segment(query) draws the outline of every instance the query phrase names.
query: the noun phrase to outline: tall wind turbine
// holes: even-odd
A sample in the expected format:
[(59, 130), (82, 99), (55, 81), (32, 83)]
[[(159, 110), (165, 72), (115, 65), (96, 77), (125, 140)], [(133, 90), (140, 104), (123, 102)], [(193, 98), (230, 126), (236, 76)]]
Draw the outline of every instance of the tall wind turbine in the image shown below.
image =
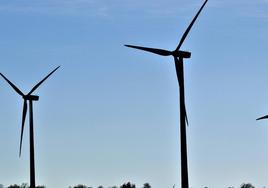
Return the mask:
[(29, 93), (25, 95), (22, 91), (21, 91), (10, 81), (1, 73), (0, 74), (9, 84), (23, 99), (24, 100), (23, 105), (22, 121), (21, 134), (20, 141), (19, 156), (21, 156), (22, 141), (23, 137), (24, 125), (27, 112), (27, 102), (29, 102), (29, 125), (30, 145), (30, 188), (35, 188), (35, 168), (34, 149), (34, 137), (33, 118), (33, 101), (37, 101), (39, 100), (39, 96), (35, 95), (31, 95), (47, 78), (57, 70), (60, 66), (59, 66), (56, 68), (51, 72), (43, 79), (32, 88)]
[(181, 47), (184, 41), (192, 27), (197, 18), (204, 7), (208, 0), (205, 0), (205, 1), (199, 10), (186, 30), (183, 35), (177, 47), (174, 51), (170, 51), (162, 49), (151, 48), (138, 46), (128, 45), (124, 45), (127, 47), (133, 48), (153, 53), (158, 55), (165, 56), (173, 56), (175, 63), (176, 70), (179, 87), (180, 99), (180, 128), (181, 150), (181, 188), (187, 188), (189, 187), (188, 178), (187, 155), (187, 150), (186, 129), (186, 122), (188, 125), (187, 115), (185, 106), (184, 85), (184, 80), (183, 59), (186, 58), (190, 58), (191, 54), (190, 52), (180, 50)]

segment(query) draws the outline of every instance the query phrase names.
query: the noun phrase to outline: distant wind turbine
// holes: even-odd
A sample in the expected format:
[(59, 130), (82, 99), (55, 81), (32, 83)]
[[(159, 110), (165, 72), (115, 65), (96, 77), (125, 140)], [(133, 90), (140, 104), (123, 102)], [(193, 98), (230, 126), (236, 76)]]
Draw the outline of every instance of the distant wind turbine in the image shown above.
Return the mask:
[(33, 101), (37, 101), (39, 100), (39, 96), (33, 95), (32, 94), (47, 78), (57, 70), (60, 66), (58, 66), (58, 67), (48, 74), (46, 77), (33, 87), (29, 93), (25, 95), (22, 91), (21, 91), (10, 81), (1, 73), (0, 74), (9, 84), (23, 99), (24, 101), (23, 106), (22, 121), (21, 134), (20, 141), (19, 156), (21, 156), (22, 141), (23, 137), (24, 125), (26, 117), (27, 111), (27, 101), (29, 101), (29, 107), (30, 105), (29, 114), (29, 122), (30, 146), (30, 188), (35, 188), (35, 169), (34, 150), (34, 137), (33, 118)]
[(187, 151), (186, 130), (186, 122), (188, 125), (188, 122), (185, 104), (184, 87), (184, 80), (183, 59), (186, 58), (190, 58), (191, 54), (190, 52), (186, 51), (181, 51), (180, 49), (184, 41), (192, 27), (197, 18), (204, 7), (208, 0), (205, 0), (205, 1), (199, 10), (186, 30), (183, 35), (177, 47), (174, 51), (170, 51), (162, 49), (151, 48), (131, 45), (124, 45), (127, 47), (133, 48), (153, 53), (158, 55), (165, 56), (173, 56), (175, 63), (176, 70), (178, 82), (179, 83), (180, 101), (180, 128), (181, 150), (181, 188), (187, 188), (189, 187), (188, 178)]

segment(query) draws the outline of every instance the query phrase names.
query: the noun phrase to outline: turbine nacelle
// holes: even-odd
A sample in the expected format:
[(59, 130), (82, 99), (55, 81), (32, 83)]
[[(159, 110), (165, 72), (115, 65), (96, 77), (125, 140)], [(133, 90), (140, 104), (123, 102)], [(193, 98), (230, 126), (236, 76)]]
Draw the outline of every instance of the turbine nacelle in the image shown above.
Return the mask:
[(38, 101), (39, 100), (39, 96), (33, 95), (26, 95), (22, 97), (26, 100), (34, 101)]
[(191, 56), (191, 52), (186, 51), (182, 51), (181, 50), (177, 51), (173, 51), (172, 54), (174, 57), (185, 58), (190, 58)]

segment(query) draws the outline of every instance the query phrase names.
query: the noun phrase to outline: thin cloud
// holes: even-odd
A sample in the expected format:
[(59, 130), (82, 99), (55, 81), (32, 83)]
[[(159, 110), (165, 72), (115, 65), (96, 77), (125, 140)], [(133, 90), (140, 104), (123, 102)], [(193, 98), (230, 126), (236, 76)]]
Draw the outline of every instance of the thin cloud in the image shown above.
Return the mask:
[(1, 2), (0, 5), (0, 11), (3, 12), (13, 12), (30, 13), (51, 14), (75, 14), (80, 12), (89, 11), (90, 14), (93, 10), (99, 10), (94, 8), (98, 7), (95, 1), (91, 0), (77, 0), (73, 1), (69, 0), (58, 0), (36, 1), (30, 0), (28, 1), (11, 1)]
[[(83, 15), (105, 17), (121, 16), (129, 14), (138, 15), (140, 14), (152, 16), (166, 16), (170, 17), (179, 15), (187, 15), (202, 4), (203, 0), (194, 0), (190, 1), (182, 0), (171, 0), (167, 1), (153, 0), (140, 1), (134, 0), (115, 0), (111, 1), (105, 0), (48, 0), (44, 1), (28, 0), (18, 0), (10, 1), (6, 0), (0, 2), (0, 12), (14, 12), (29, 13), (48, 14), (71, 15)], [(222, 9), (229, 8), (227, 9), (234, 12), (240, 16), (266, 18), (268, 17), (268, 0), (239, 0), (235, 1), (231, 0), (210, 0), (208, 3), (208, 8), (217, 9)]]
[[(180, 3), (176, 0), (171, 0), (168, 2), (157, 0), (137, 1), (135, 0), (114, 0), (112, 1), (104, 0), (54, 0), (38, 1), (30, 0), (26, 1), (26, 0), (19, 1), (19, 0), (13, 1), (5, 1), (0, 3), (0, 12), (13, 12), (30, 13), (49, 14), (53, 14), (82, 15), (101, 16), (106, 17), (116, 15), (141, 13), (143, 14), (159, 16), (170, 16), (175, 15), (179, 12), (185, 12), (189, 9), (196, 5), (191, 4), (186, 1)], [(185, 6), (181, 6), (182, 3)], [(200, 4), (198, 2), (198, 7)]]
[(268, 0), (253, 0), (255, 1), (249, 0), (236, 0), (238, 1), (228, 0), (223, 1), (221, 0), (213, 0), (215, 1), (210, 1), (208, 4), (209, 7), (216, 9), (228, 9), (229, 12), (236, 12), (234, 13), (241, 17), (261, 18), (267, 18), (268, 16), (268, 11), (267, 13), (268, 5)]

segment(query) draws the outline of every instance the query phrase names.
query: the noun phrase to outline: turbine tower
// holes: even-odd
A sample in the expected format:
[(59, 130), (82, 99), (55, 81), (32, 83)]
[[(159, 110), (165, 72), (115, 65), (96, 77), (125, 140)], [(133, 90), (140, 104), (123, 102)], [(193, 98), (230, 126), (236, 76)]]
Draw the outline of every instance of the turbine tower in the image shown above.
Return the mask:
[(23, 99), (24, 100), (23, 105), (22, 120), (21, 135), (20, 139), (19, 158), (21, 155), (22, 143), (23, 137), (24, 125), (27, 113), (27, 102), (29, 102), (29, 135), (30, 137), (29, 141), (30, 145), (30, 188), (35, 188), (35, 168), (34, 149), (34, 137), (33, 118), (33, 101), (37, 101), (39, 100), (39, 96), (35, 95), (31, 95), (47, 78), (57, 70), (60, 66), (59, 66), (56, 68), (51, 72), (42, 80), (33, 87), (29, 93), (25, 95), (21, 90), (20, 90), (9, 80), (1, 73), (0, 74), (9, 84)]
[(184, 77), (183, 62), (184, 58), (190, 58), (191, 54), (190, 52), (180, 50), (181, 47), (184, 41), (192, 27), (197, 18), (204, 7), (208, 0), (205, 0), (205, 1), (199, 10), (186, 30), (183, 35), (177, 47), (174, 51), (170, 51), (162, 49), (151, 48), (131, 45), (124, 45), (127, 47), (133, 48), (153, 53), (158, 55), (165, 56), (173, 56), (175, 63), (176, 72), (179, 86), (180, 100), (180, 129), (181, 151), (181, 188), (188, 188), (189, 186), (188, 179), (187, 150), (186, 129), (186, 122), (188, 125), (187, 115), (185, 105), (184, 83)]

